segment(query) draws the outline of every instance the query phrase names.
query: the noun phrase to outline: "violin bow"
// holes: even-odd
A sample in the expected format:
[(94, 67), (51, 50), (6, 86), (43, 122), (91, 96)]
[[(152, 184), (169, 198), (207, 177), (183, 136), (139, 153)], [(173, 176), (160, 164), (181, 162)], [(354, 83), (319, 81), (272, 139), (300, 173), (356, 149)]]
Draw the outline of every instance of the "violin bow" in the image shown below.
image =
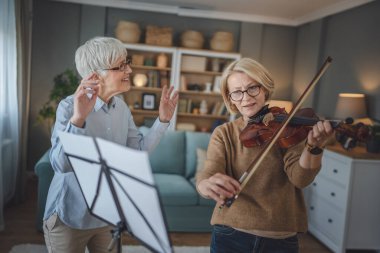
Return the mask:
[(259, 154), (253, 161), (248, 168), (252, 168), (244, 172), (242, 176), (240, 177), (239, 181), (241, 184), (241, 188), (233, 197), (226, 199), (225, 204), (219, 205), (219, 210), (222, 210), (224, 206), (230, 207), (235, 200), (236, 200), (243, 189), (247, 184), (250, 179), (253, 175), (256, 170), (261, 164), (267, 154), (279, 138), (282, 133), (292, 118), (298, 110), (317, 83), (330, 65), (332, 61), (332, 57), (327, 57), (327, 58), (322, 66), (305, 90), (298, 100), (295, 105), (279, 127), (273, 135), (271, 141), (267, 142), (262, 150)]

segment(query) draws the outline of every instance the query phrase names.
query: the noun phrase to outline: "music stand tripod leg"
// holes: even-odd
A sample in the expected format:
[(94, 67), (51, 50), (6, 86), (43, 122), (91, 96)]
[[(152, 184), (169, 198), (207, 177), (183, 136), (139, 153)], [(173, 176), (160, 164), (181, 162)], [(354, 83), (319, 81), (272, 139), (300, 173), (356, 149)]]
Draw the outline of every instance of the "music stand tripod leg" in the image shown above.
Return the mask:
[(107, 251), (112, 251), (115, 245), (116, 242), (117, 244), (117, 252), (120, 253), (122, 252), (122, 233), (127, 230), (125, 225), (124, 222), (120, 222), (122, 221), (118, 222), (117, 227), (111, 230), (112, 235), (112, 239), (107, 249), (109, 250)]

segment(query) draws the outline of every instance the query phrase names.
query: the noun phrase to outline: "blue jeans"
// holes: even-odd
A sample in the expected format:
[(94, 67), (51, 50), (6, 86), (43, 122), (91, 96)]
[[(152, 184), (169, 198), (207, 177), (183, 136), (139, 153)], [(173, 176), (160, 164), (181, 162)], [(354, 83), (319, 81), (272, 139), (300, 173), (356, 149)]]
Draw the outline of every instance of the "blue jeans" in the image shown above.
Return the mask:
[(257, 236), (247, 233), (236, 230), (228, 226), (220, 225), (214, 225), (212, 235), (210, 250), (211, 253), (298, 253), (298, 239), (297, 235), (288, 238), (282, 239), (274, 239)]

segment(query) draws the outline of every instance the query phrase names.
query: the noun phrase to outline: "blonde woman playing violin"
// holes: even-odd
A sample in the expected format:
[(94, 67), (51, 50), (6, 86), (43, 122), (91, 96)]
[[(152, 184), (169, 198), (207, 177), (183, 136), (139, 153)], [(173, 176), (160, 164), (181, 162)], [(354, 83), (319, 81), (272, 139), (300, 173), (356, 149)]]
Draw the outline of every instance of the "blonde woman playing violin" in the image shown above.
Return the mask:
[[(252, 161), (260, 152), (263, 147), (259, 146), (251, 148), (245, 147), (239, 139), (240, 132), (246, 127), (248, 120), (266, 113), (267, 108), (266, 104), (274, 89), (274, 82), (267, 70), (260, 63), (248, 58), (243, 58), (230, 64), (224, 72), (221, 81), (222, 95), (227, 108), (232, 113), (240, 113), (241, 117), (233, 121), (220, 126), (214, 130), (207, 151), (207, 157), (203, 170), (197, 174), (197, 191), (206, 198), (211, 198), (217, 202), (211, 220), (213, 227), (211, 246), (211, 252), (216, 253), (230, 252), (239, 253), (253, 252), (258, 253), (298, 253), (298, 240), (297, 233), (307, 232), (307, 216), (302, 189), (311, 183), (321, 168), (321, 161), (323, 148), (333, 132), (330, 123), (320, 121), (312, 127), (305, 140), (287, 149), (283, 149), (276, 146), (272, 147), (243, 190), (240, 186), (239, 179)], [(219, 206), (225, 204), (225, 200), (234, 196), (237, 192), (241, 192), (238, 198), (230, 208), (224, 208), (220, 211)]]

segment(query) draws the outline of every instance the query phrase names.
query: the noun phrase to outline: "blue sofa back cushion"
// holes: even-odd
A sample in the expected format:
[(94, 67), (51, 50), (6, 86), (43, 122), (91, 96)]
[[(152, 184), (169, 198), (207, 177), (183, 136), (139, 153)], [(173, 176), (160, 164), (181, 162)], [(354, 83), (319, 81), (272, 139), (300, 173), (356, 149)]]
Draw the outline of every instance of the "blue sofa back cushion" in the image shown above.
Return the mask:
[(186, 178), (190, 178), (195, 176), (195, 174), (197, 163), (197, 158), (196, 149), (199, 148), (206, 150), (208, 146), (211, 134), (210, 133), (200, 132), (187, 132), (185, 133), (186, 137), (186, 175), (185, 173)]
[(185, 133), (182, 131), (174, 131), (168, 130), (161, 139), (159, 145), (149, 154), (149, 158), (152, 168), (152, 172), (157, 173), (176, 174), (185, 175), (185, 169), (183, 165), (185, 164)]

